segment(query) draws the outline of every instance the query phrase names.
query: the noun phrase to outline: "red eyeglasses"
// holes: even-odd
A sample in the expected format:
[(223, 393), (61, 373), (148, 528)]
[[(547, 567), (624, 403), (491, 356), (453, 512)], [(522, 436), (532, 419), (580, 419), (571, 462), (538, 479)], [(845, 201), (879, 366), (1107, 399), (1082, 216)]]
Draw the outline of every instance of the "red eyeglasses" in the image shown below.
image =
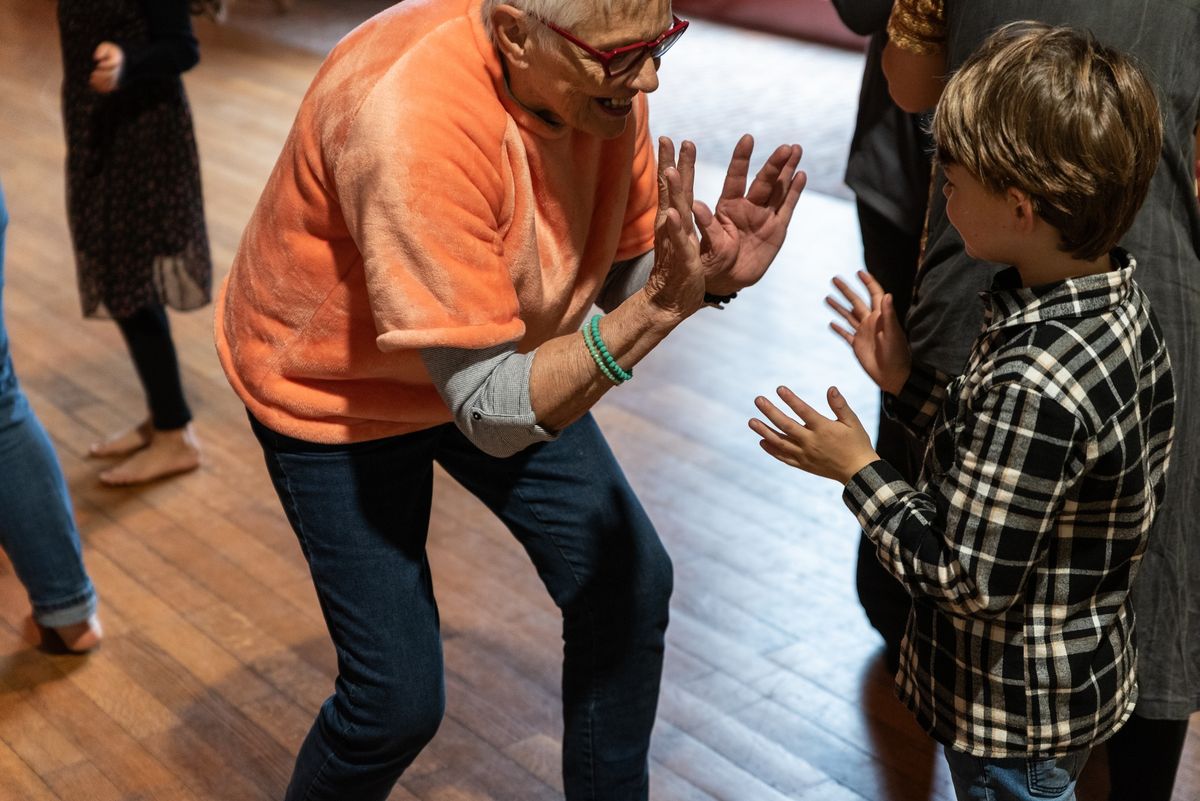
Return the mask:
[(601, 51), (580, 40), (567, 31), (545, 20), (539, 20), (549, 28), (599, 61), (607, 78), (612, 78), (626, 73), (640, 65), (646, 56), (657, 59), (667, 52), (678, 40), (688, 27), (689, 22), (674, 15), (672, 26), (653, 41), (636, 43), (605, 51)]

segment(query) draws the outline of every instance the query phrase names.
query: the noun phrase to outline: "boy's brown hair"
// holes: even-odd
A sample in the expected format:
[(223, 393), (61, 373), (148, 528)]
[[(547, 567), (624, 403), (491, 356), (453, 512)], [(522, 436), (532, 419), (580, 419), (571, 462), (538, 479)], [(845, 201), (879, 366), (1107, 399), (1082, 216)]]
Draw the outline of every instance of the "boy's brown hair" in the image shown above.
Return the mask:
[(939, 162), (959, 165), (996, 193), (1014, 187), (1030, 195), (1038, 215), (1060, 232), (1063, 250), (1080, 259), (1097, 259), (1110, 251), (1127, 231), (1145, 198), (1162, 149), (1162, 118), (1154, 88), (1130, 56), (1099, 44), (1089, 33), (1032, 22), (1009, 23), (992, 34), (950, 79), (934, 114), (933, 129)]

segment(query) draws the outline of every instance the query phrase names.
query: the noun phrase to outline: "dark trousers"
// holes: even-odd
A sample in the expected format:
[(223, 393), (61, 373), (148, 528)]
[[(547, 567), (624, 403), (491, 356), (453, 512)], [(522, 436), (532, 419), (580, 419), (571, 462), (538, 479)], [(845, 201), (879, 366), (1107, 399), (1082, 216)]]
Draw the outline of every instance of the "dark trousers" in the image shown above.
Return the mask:
[(1174, 784), (1188, 730), (1188, 720), (1156, 720), (1141, 717), (1135, 713), (1128, 722), (1107, 744), (1110, 784), (1109, 801), (1171, 801)]
[[(898, 316), (903, 321), (910, 303), (919, 256), (920, 235), (904, 231), (868, 205), (860, 201), (857, 205), (864, 250), (864, 261), (868, 271), (893, 297)], [(863, 535), (860, 540), (856, 572), (856, 587), (860, 602), (870, 622), (884, 640), (886, 661), (892, 673), (898, 669), (900, 647), (911, 606), (911, 599), (906, 590), (879, 562), (874, 545)], [(881, 413), (876, 442), (877, 453), (896, 468), (906, 480), (915, 482), (919, 473), (923, 444), (914, 440), (904, 428)]]
[(142, 309), (130, 316), (117, 319), (116, 322), (125, 340), (144, 390), (154, 428), (161, 431), (183, 428), (193, 419), (184, 395), (177, 356), (171, 335), (168, 318), (164, 306), (154, 305)]
[(435, 461), (493, 511), (520, 541), (563, 616), (564, 786), (567, 801), (644, 801), (648, 796), (648, 749), (657, 706), (672, 577), (670, 559), (590, 414), (568, 427), (558, 440), (533, 446), (510, 458), (490, 457), (471, 444), (453, 424), (407, 435), (351, 445), (318, 445), (278, 435), (252, 420), (277, 492), (307, 560), (339, 662), (334, 694), (324, 703), (300, 751), (286, 799), (290, 801), (380, 801), (437, 730), (444, 711), (444, 679), (438, 616), (425, 549)]

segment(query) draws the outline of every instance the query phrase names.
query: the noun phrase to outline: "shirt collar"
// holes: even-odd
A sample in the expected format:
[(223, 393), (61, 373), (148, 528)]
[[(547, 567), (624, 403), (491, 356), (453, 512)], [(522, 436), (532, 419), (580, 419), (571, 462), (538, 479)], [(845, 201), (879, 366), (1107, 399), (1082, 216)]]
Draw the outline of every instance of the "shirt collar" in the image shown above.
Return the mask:
[(1034, 287), (1021, 287), (1019, 274), (1015, 268), (1004, 269), (995, 276), (991, 289), (980, 293), (985, 303), (985, 329), (992, 330), (1004, 327), (1058, 319), (1088, 316), (1120, 304), (1129, 296), (1133, 286), (1132, 278), (1136, 267), (1136, 260), (1127, 252), (1117, 247), (1110, 254), (1116, 268), (1103, 273), (1065, 279), (1061, 281)]
[(501, 58), (482, 21), (480, 0), (469, 0), (467, 12), (477, 47), (499, 99), (504, 108), (522, 130), (542, 139), (562, 139), (570, 133), (570, 127), (564, 124), (553, 124), (543, 119), (531, 110), (523, 106), (511, 93)]

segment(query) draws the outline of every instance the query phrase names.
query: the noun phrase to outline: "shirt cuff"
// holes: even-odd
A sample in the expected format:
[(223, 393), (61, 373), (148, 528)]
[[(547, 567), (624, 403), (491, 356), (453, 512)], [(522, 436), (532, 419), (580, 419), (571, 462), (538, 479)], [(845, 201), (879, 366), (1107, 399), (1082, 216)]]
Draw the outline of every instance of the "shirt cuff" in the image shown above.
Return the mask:
[(887, 530), (886, 524), (896, 510), (895, 505), (914, 492), (913, 487), (892, 465), (881, 459), (873, 462), (863, 468), (848, 481), (843, 490), (842, 499), (847, 507), (855, 516), (864, 533), (877, 545)]
[(535, 443), (554, 440), (559, 435), (538, 424), (529, 393), (529, 377), (534, 353), (518, 354), (513, 343), (487, 349), (429, 348), (421, 350), (422, 359), (439, 393), (453, 414), (457, 425), (467, 438), (484, 452), (501, 458), (511, 456)]
[(929, 427), (939, 410), (946, 396), (947, 376), (936, 371), (913, 363), (908, 379), (897, 396), (884, 392), (883, 408), (886, 414), (899, 422), (919, 436)]

